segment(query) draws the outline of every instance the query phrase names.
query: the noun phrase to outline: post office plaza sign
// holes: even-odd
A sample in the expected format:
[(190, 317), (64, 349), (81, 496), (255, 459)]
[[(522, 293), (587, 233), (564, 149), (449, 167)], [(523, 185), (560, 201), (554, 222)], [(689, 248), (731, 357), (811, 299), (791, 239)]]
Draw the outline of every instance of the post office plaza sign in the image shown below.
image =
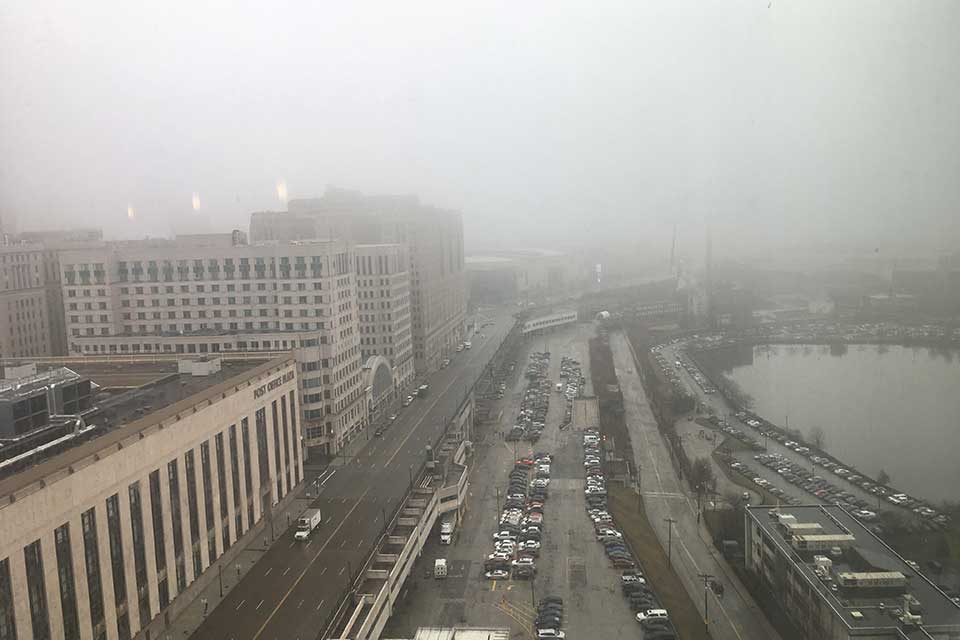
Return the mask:
[(267, 393), (294, 379), (295, 375), (295, 371), (289, 371), (254, 389), (254, 398), (257, 399), (263, 396)]

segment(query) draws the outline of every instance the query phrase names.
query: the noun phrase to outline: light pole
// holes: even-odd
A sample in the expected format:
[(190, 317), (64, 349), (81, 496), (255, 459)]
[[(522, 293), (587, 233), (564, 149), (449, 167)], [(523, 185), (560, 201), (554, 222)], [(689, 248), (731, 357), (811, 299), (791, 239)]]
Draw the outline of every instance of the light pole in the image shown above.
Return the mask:
[(408, 467), (409, 480), (410, 484), (410, 490), (412, 491), (413, 487), (413, 483), (412, 470), (413, 464), (410, 464)]
[(663, 520), (668, 523), (668, 566), (672, 567), (672, 525), (677, 521), (673, 518), (668, 517)]
[(710, 581), (715, 577), (711, 574), (701, 573), (697, 575), (704, 581), (704, 618), (705, 632), (708, 632), (708, 602), (707, 591)]

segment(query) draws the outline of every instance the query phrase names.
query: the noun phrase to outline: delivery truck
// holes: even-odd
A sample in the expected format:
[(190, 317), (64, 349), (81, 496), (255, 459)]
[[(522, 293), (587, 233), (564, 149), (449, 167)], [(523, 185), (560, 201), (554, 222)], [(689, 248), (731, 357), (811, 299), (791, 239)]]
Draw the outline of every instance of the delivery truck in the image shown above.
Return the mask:
[(446, 559), (436, 559), (435, 564), (434, 575), (436, 579), (442, 579), (447, 577), (447, 563)]
[(321, 511), (318, 509), (309, 509), (298, 519), (296, 531), (294, 535), (295, 539), (299, 541), (306, 540), (310, 536), (313, 531), (321, 522)]

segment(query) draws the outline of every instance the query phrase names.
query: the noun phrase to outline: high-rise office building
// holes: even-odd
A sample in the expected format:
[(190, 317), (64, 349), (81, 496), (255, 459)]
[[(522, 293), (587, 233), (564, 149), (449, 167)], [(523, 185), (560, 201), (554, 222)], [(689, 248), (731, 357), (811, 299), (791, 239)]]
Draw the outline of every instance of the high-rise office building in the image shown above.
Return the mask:
[(367, 425), (366, 381), (362, 369), (353, 250), (344, 240), (317, 240), (292, 243), (247, 244), (242, 233), (180, 236), (175, 239), (109, 243), (60, 252), (69, 352), (83, 355), (154, 353), (211, 354), (242, 351), (293, 351), (300, 368), (304, 444), (318, 453), (333, 455)]
[(395, 393), (406, 388), (413, 382), (415, 376), (410, 305), (410, 281), (405, 246), (397, 244), (379, 244), (375, 245), (356, 245), (355, 252), (357, 287), (357, 299), (361, 352), (364, 362), (375, 356), (381, 356), (389, 361), (392, 368)]
[(330, 189), (320, 198), (290, 200), (287, 212), (261, 212), (252, 214), (250, 228), (253, 240), (285, 241), (314, 237), (343, 237), (359, 244), (394, 243), (404, 245), (408, 253), (411, 288), (411, 313), (415, 366), (418, 373), (436, 370), (444, 358), (464, 339), (466, 302), (462, 217), (458, 213), (424, 205), (415, 196), (369, 196), (346, 190)]
[(50, 287), (56, 288), (56, 283), (50, 284), (51, 275), (49, 266), (51, 254), (37, 244), (12, 244), (0, 247), (0, 358), (33, 357), (57, 355), (54, 344), (57, 333), (51, 330), (51, 312)]

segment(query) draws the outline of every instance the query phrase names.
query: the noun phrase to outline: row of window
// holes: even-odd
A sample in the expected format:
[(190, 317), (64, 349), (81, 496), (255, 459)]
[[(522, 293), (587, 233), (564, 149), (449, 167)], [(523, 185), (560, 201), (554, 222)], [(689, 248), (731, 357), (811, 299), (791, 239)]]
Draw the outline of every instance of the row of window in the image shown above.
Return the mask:
[[(200, 444), (199, 475), (194, 448), (166, 464), (169, 505), (162, 497), (160, 468), (149, 473), (147, 489), (138, 480), (127, 487), (129, 514), (122, 513), (118, 492), (105, 500), (107, 547), (114, 593), (103, 593), (96, 505), (81, 513), (81, 532), (76, 544), (82, 544), (88, 606), (93, 640), (105, 640), (109, 636), (130, 640), (133, 632), (129, 611), (136, 605), (141, 629), (159, 612), (151, 609), (151, 589), (156, 589), (160, 611), (166, 608), (174, 596), (187, 588), (187, 546), (184, 533), (179, 466), (182, 461), (186, 479), (187, 528), (193, 580), (243, 535), (245, 510), (247, 531), (255, 524), (250, 430), (247, 417), (240, 423), (240, 447), (236, 424), (219, 433)], [(16, 621), (9, 557), (0, 560), (0, 640), (16, 640), (18, 624), (31, 629), (34, 640), (48, 640), (53, 637), (76, 640), (82, 637), (70, 525), (69, 521), (54, 530), (55, 561), (62, 620), (51, 620), (45, 580), (44, 559), (39, 539), (23, 547), (30, 620)], [(292, 392), (271, 403), (276, 483), (275, 503), (301, 481), (299, 441), (297, 434), (295, 396)], [(256, 450), (261, 481), (270, 476), (266, 408), (255, 412)], [(152, 547), (156, 570), (155, 581), (149, 579), (147, 557), (150, 542), (146, 538), (143, 520), (149, 517), (153, 531)], [(128, 526), (131, 534), (134, 585), (128, 590), (126, 566), (132, 556), (124, 550), (122, 529)], [(107, 632), (104, 598), (111, 598), (116, 614), (116, 634)], [(230, 522), (226, 457), (228, 449), (235, 518)], [(174, 582), (168, 580), (167, 535), (172, 535)], [(246, 509), (242, 507), (240, 459), (242, 450)], [(169, 507), (171, 529), (164, 527), (164, 512)], [(212, 472), (212, 459), (216, 459), (217, 473)], [(215, 506), (214, 493), (219, 498), (219, 511)], [(216, 528), (219, 523), (222, 531), (218, 541)], [(231, 523), (236, 535), (231, 539)]]

